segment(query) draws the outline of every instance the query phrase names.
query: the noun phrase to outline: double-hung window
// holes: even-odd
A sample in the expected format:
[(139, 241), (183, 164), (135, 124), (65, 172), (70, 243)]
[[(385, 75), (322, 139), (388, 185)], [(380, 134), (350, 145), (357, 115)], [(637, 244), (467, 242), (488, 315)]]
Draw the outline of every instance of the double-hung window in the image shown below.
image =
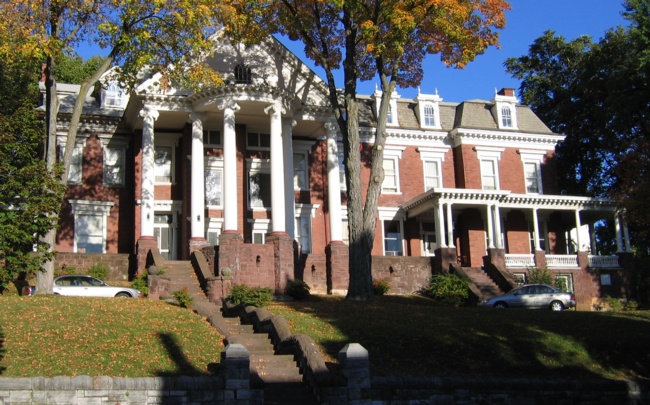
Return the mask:
[(155, 183), (173, 183), (173, 174), (172, 170), (173, 162), (173, 152), (174, 148), (171, 146), (162, 146), (156, 145), (154, 152), (154, 158), (155, 166), (154, 170), (155, 174)]
[(105, 147), (103, 155), (103, 184), (109, 186), (123, 186), (125, 183), (125, 176), (124, 172), (125, 168), (124, 164), (125, 160), (125, 148), (117, 148)]
[(513, 128), (513, 122), (512, 111), (510, 106), (503, 106), (502, 105), (501, 110), (502, 128)]
[(249, 171), (248, 193), (249, 197), (249, 206), (253, 209), (267, 209), (271, 208), (271, 188), (270, 165), (268, 160), (253, 159), (248, 161)]
[(83, 151), (83, 144), (75, 144), (72, 155), (72, 158), (69, 171), (68, 182), (70, 184), (81, 184), (82, 182)]
[(270, 134), (266, 133), (249, 132), (247, 135), (247, 148), (254, 150), (270, 150)]
[(443, 188), (442, 175), (442, 163), (444, 160), (446, 152), (450, 149), (442, 148), (430, 148), (418, 147), (418, 151), (422, 160), (423, 165), (424, 183), (424, 192), (436, 188)]
[(546, 155), (546, 151), (540, 150), (518, 150), (521, 157), (524, 168), (524, 176), (526, 189), (526, 193), (531, 194), (543, 194), (542, 183), (541, 167)]
[(502, 152), (506, 149), (502, 148), (486, 147), (475, 146), (474, 148), (477, 152), (477, 156), (480, 162), (481, 180), (481, 186), (483, 190), (500, 190), (499, 181), (498, 161), (500, 160)]
[(219, 159), (209, 158), (206, 160), (205, 173), (205, 202), (207, 206), (217, 207), (221, 207), (223, 203), (222, 199), (223, 193), (223, 160)]
[(436, 126), (435, 115), (435, 110), (433, 105), (431, 104), (426, 104), (423, 109), (424, 113), (424, 126), (427, 127), (434, 127)]
[(293, 184), (295, 190), (309, 190), (308, 175), (308, 156), (307, 152), (300, 151), (293, 153)]
[(387, 146), (384, 151), (383, 170), (384, 168), (384, 179), (382, 185), (382, 193), (400, 193), (399, 168), (399, 158), (400, 160), (404, 149), (403, 147), (391, 147)]

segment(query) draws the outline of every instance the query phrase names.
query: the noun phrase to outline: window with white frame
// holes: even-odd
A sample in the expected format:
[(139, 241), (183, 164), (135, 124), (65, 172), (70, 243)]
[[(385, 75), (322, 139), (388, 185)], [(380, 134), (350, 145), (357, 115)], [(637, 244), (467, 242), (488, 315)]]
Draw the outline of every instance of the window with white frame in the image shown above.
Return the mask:
[(107, 218), (114, 203), (105, 201), (69, 200), (74, 218), (74, 242), (73, 251), (76, 253), (106, 253)]
[(125, 148), (120, 148), (104, 147), (103, 152), (103, 184), (110, 186), (123, 186), (125, 183)]
[(264, 244), (265, 242), (266, 235), (270, 233), (271, 229), (271, 223), (269, 219), (249, 219), (248, 222), (252, 223), (252, 227), (251, 242), (255, 244)]
[(514, 273), (512, 274), (518, 286), (521, 286), (526, 284), (526, 273)]
[(247, 135), (247, 149), (258, 150), (270, 150), (270, 134), (265, 133), (249, 132)]
[[(401, 96), (394, 91), (391, 96), (389, 103), (387, 114), (386, 124), (390, 126), (395, 126), (399, 125), (398, 121), (397, 110), (397, 99)], [(378, 90), (376, 90), (373, 95), (375, 102), (375, 112), (378, 117), (379, 114), (381, 100), (383, 92)]]
[(293, 184), (295, 190), (309, 190), (308, 175), (308, 153), (305, 151), (294, 151), (293, 154)]
[(217, 130), (203, 130), (203, 143), (205, 147), (221, 147), (222, 143), (221, 138), (221, 132)]
[(475, 146), (474, 148), (477, 152), (477, 156), (480, 162), (481, 177), (483, 190), (499, 190), (499, 182), (498, 161), (500, 160), (501, 154), (505, 149), (504, 148), (484, 147)]
[(206, 230), (206, 238), (208, 242), (211, 246), (215, 246), (219, 245), (219, 237), (221, 233), (223, 221), (223, 218), (209, 218), (206, 222), (207, 229)]
[(435, 114), (435, 110), (433, 104), (426, 104), (423, 109), (424, 115), (424, 123), (423, 121), (424, 126), (429, 127), (435, 127), (436, 125)]
[(535, 230), (534, 226), (533, 221), (529, 221), (528, 223), (530, 240), (531, 252), (535, 252), (535, 238), (538, 238), (539, 242), (540, 250), (542, 251), (546, 251), (546, 239), (545, 235), (547, 235), (547, 225), (545, 221), (538, 221), (538, 227), (539, 235), (535, 235)]
[(82, 182), (83, 151), (83, 144), (75, 144), (73, 151), (69, 170), (68, 181), (69, 184), (81, 184)]
[(384, 251), (385, 256), (404, 256), (403, 244), (402, 220), (383, 220), (383, 227)]
[(433, 188), (443, 188), (442, 175), (442, 162), (444, 161), (445, 153), (449, 150), (444, 148), (427, 148), (419, 147), (418, 150), (423, 163), (424, 185), (424, 191), (427, 191)]
[(402, 155), (403, 147), (387, 147), (384, 150), (384, 158), (383, 162), (384, 178), (382, 185), (382, 193), (400, 193), (399, 170), (399, 160)]
[(205, 202), (207, 206), (218, 207), (222, 207), (223, 183), (223, 168), (216, 165), (207, 165), (205, 172)]
[(167, 146), (157, 145), (154, 149), (154, 161), (155, 183), (173, 183), (173, 164), (174, 158), (173, 154), (174, 148), (173, 146)]
[(311, 218), (308, 216), (299, 216), (295, 218), (295, 225), (294, 229), (295, 233), (295, 239), (298, 244), (300, 248), (300, 253), (311, 253), (312, 246), (311, 245)]
[(555, 279), (555, 286), (559, 289), (566, 292), (573, 292), (574, 290), (573, 279), (571, 274), (556, 274)]
[(125, 107), (128, 100), (128, 97), (125, 91), (115, 82), (110, 82), (104, 91), (102, 91), (103, 95), (102, 99), (103, 101), (103, 107), (114, 108), (121, 108)]
[(513, 128), (513, 122), (512, 111), (510, 106), (502, 106), (501, 108), (501, 112), (502, 128)]
[[(339, 152), (338, 157), (339, 174), (340, 188), (344, 192), (347, 188), (345, 172), (345, 169), (344, 156), (343, 152)], [(341, 150), (343, 149), (338, 149)]]
[(271, 207), (271, 186), (270, 165), (268, 160), (253, 159), (248, 161), (249, 167), (249, 180), (248, 185), (249, 207), (255, 209), (267, 209)]
[(435, 223), (431, 221), (424, 221), (420, 223), (420, 231), (422, 247), (422, 252), (423, 256), (434, 256), (437, 245)]
[(518, 150), (524, 166), (524, 175), (526, 187), (526, 193), (531, 194), (543, 194), (542, 183), (541, 166), (546, 155), (546, 151), (532, 150)]

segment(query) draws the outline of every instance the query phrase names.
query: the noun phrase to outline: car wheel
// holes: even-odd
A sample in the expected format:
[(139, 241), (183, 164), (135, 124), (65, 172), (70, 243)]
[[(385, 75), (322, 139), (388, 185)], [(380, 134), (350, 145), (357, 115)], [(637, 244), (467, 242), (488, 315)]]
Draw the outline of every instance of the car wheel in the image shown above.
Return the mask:
[(130, 298), (131, 296), (131, 295), (125, 292), (120, 292), (116, 294), (115, 297), (120, 298)]
[(494, 306), (494, 308), (500, 309), (504, 309), (508, 308), (507, 304), (503, 302), (497, 302)]
[(564, 305), (559, 301), (552, 301), (550, 305), (550, 309), (553, 311), (563, 311), (564, 309)]

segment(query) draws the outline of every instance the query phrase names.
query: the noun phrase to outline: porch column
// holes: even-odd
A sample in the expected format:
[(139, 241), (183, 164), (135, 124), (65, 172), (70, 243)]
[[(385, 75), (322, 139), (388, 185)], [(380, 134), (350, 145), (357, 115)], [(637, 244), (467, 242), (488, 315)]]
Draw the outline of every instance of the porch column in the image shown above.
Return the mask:
[(436, 204), (438, 205), (434, 205), (434, 216), (436, 231), (436, 241), (438, 248), (446, 248), (447, 244), (445, 238), (445, 234), (443, 212), (443, 204), (441, 203)]
[(576, 241), (577, 249), (576, 253), (582, 251), (580, 234), (581, 220), (580, 222), (579, 210), (575, 210), (576, 233)]
[(155, 176), (154, 123), (160, 115), (157, 110), (146, 107), (140, 111), (140, 115), (143, 119), (142, 148), (142, 174), (140, 224), (140, 236), (154, 237), (154, 182)]
[(487, 226), (488, 244), (488, 248), (491, 249), (495, 248), (494, 241), (493, 217), (492, 209), (492, 205), (487, 205)]
[(224, 195), (224, 212), (223, 233), (238, 233), (238, 220), (237, 177), (237, 158), (236, 143), (235, 120), (235, 112), (241, 108), (233, 99), (223, 101), (219, 107), (224, 110), (223, 145), (223, 151), (224, 169), (223, 173)]
[(453, 226), (452, 203), (447, 203), (446, 205), (447, 223), (447, 231), (448, 247), (453, 248), (455, 247), (455, 244), (453, 232), (454, 227)]
[(599, 253), (597, 252), (596, 237), (595, 228), (593, 223), (591, 223), (587, 226), (589, 226), (590, 242), (591, 253), (592, 255), (596, 255)]
[(272, 233), (277, 234), (282, 233), (286, 233), (285, 222), (285, 202), (284, 179), (284, 159), (282, 148), (283, 144), (282, 137), (282, 125), (281, 114), (285, 112), (279, 100), (269, 106), (263, 111), (270, 116), (270, 151), (271, 173), (271, 203)]
[(616, 211), (615, 216), (615, 225), (616, 239), (617, 253), (623, 252), (623, 241), (621, 225), (620, 213)]
[(622, 217), (623, 223), (623, 230), (624, 242), (625, 250), (627, 253), (631, 253), (631, 249), (629, 233), (629, 229), (627, 223), (627, 219), (625, 214), (624, 213)]
[(494, 205), (493, 207), (494, 211), (494, 220), (496, 239), (496, 247), (500, 249), (503, 249), (503, 242), (501, 236), (501, 225), (500, 210), (498, 205)]
[(540, 240), (539, 235), (539, 228), (538, 211), (535, 207), (532, 211), (533, 215), (533, 222), (534, 238), (533, 236), (534, 242), (534, 247), (535, 251), (541, 251), (541, 249), (539, 241)]
[(205, 179), (203, 143), (203, 121), (206, 117), (202, 114), (196, 113), (190, 113), (189, 118), (192, 125), (191, 158), (191, 239), (205, 239)]
[(330, 238), (331, 242), (342, 242), (341, 196), (339, 167), (337, 143), (336, 139), (337, 137), (336, 125), (332, 123), (325, 123), (327, 139), (327, 193), (329, 212)]
[(295, 198), (293, 180), (294, 175), (293, 160), (292, 133), (292, 128), (296, 125), (296, 121), (292, 118), (284, 118), (282, 121), (282, 138), (284, 158), (284, 180), (285, 200), (286, 204), (285, 211), (285, 225), (286, 231), (291, 238), (295, 239), (295, 231), (294, 227), (295, 221)]

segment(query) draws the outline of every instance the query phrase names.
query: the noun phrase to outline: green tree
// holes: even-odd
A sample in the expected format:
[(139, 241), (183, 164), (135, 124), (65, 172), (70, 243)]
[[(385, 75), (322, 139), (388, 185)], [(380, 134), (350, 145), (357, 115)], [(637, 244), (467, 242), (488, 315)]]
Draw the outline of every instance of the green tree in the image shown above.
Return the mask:
[(51, 247), (40, 238), (56, 225), (56, 218), (49, 214), (57, 213), (63, 193), (63, 187), (59, 182), (60, 171), (55, 170), (51, 173), (46, 170), (45, 163), (38, 152), (43, 140), (42, 124), (34, 113), (34, 103), (38, 96), (37, 80), (40, 73), (37, 69), (37, 65), (18, 60), (11, 64), (0, 64), (0, 292), (11, 281), (22, 274), (33, 275), (39, 270), (44, 261), (51, 259)]
[[(281, 0), (276, 2), (232, 2), (234, 18), (225, 20), (228, 32), (236, 39), (246, 32), (249, 40), (255, 40), (269, 33), (279, 33), (304, 44), (306, 55), (324, 70), (329, 92), (329, 100), (334, 109), (335, 118), (343, 138), (348, 201), (347, 205), (350, 247), (348, 299), (372, 300), (371, 252), (374, 240), (378, 201), (384, 176), (383, 167), (383, 151), (386, 139), (386, 123), (391, 95), (397, 86), (410, 87), (419, 85), (423, 75), (422, 62), (427, 55), (438, 54), (447, 66), (462, 67), (499, 40), (497, 30), (505, 26), (504, 12), (510, 7), (505, 0), (355, 0), (351, 1), (329, 0)], [(379, 77), (382, 93), (370, 163), (370, 181), (366, 190), (362, 190), (360, 141), (358, 123), (357, 84), (359, 80), (367, 80)], [(335, 74), (341, 68), (343, 72), (343, 84), (335, 82)]]
[[(142, 1), (134, 0), (89, 2), (81, 0), (0, 0), (0, 59), (9, 61), (19, 58), (37, 58), (45, 61), (45, 120), (46, 126), (45, 157), (47, 170), (54, 174), (56, 158), (55, 142), (58, 105), (56, 90), (58, 63), (63, 54), (82, 42), (91, 43), (107, 51), (107, 55), (93, 73), (82, 81), (79, 94), (84, 95), (111, 66), (118, 65), (119, 80), (124, 87), (131, 87), (146, 67), (153, 67), (163, 73), (166, 81), (181, 87), (194, 88), (200, 84), (207, 86), (220, 84), (218, 75), (199, 60), (209, 53), (212, 45), (211, 36), (219, 25), (225, 4), (204, 0), (179, 0), (171, 2), (162, 0)], [(62, 184), (66, 184), (84, 101), (84, 96), (77, 98), (71, 117), (63, 161)], [(37, 280), (37, 292), (52, 293), (53, 261), (47, 261)], [(56, 233), (52, 229), (45, 237), (45, 242), (53, 247)]]
[(631, 234), (638, 249), (647, 252), (650, 245), (649, 227), (650, 223), (650, 113), (650, 0), (629, 0), (624, 3), (624, 17), (631, 22), (628, 28), (611, 28), (596, 44), (587, 36), (568, 42), (548, 31), (531, 45), (528, 55), (507, 60), (505, 64), (508, 72), (522, 81), (520, 91), (523, 101), (530, 106), (552, 130), (565, 134), (566, 138), (557, 148), (556, 157), (563, 192), (577, 193), (585, 195), (617, 198), (620, 208), (626, 211)]

